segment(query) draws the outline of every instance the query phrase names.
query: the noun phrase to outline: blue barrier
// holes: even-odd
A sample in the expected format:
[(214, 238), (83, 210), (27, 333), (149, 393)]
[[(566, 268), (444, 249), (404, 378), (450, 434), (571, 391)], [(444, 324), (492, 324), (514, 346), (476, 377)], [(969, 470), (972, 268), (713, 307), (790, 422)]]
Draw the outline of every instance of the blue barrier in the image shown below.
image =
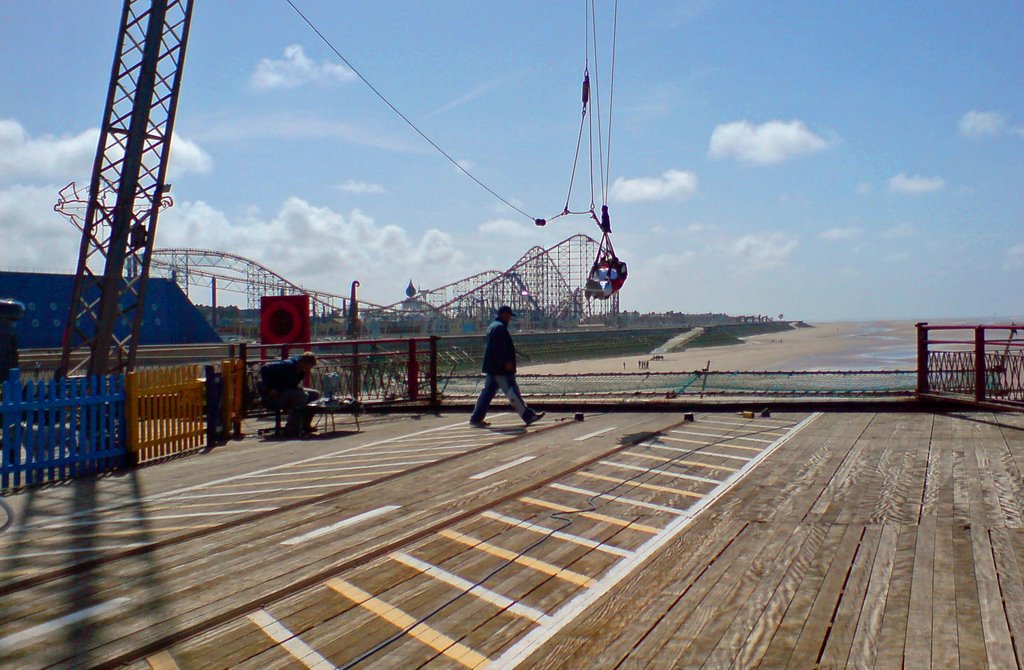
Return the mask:
[(124, 417), (125, 399), (124, 379), (122, 375), (54, 380), (43, 382), (21, 382), (18, 369), (14, 369), (2, 387), (0, 409), (0, 489), (37, 484), (108, 470), (123, 466), (127, 461), (127, 435)]

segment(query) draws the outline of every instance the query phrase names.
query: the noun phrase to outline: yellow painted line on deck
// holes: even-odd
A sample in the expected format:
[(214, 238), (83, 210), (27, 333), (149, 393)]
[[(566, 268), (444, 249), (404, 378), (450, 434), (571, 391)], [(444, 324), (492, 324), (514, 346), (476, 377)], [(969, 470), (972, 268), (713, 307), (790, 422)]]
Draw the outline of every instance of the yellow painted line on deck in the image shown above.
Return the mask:
[(626, 484), (630, 488), (638, 488), (681, 495), (696, 498), (703, 498), (704, 494), (663, 486), (632, 481), (627, 482), (627, 480), (593, 473), (579, 472), (579, 476), (620, 484)]
[(676, 438), (665, 436), (660, 436), (658, 440), (696, 444), (706, 446), (725, 447), (757, 452), (763, 451), (762, 448), (739, 445), (728, 444), (719, 442), (711, 443), (706, 440), (693, 440), (682, 438)]
[(708, 484), (717, 485), (722, 481), (714, 479), (681, 473), (655, 468), (650, 468), (612, 461), (602, 460), (599, 464), (612, 467), (642, 472), (648, 472), (674, 478), (700, 482)]
[(608, 500), (614, 502), (618, 502), (626, 505), (644, 508), (667, 513), (674, 515), (682, 515), (687, 513), (686, 510), (657, 504), (620, 495), (616, 495), (568, 485), (562, 484), (556, 482), (548, 485), (551, 488), (570, 493), (586, 497), (590, 501), (597, 499)]
[(655, 449), (688, 455), (697, 455), (711, 457), (715, 457), (741, 461), (745, 463), (749, 461), (752, 457), (743, 456), (707, 451), (703, 449), (696, 449), (673, 447), (662, 445), (649, 443), (645, 443), (644, 446), (650, 449)]
[(149, 665), (152, 670), (179, 670), (179, 667), (170, 654), (165, 651), (161, 651), (146, 659)]
[(412, 637), (468, 668), (484, 668), (491, 662), (486, 657), (425, 624), (399, 609), (339, 578), (332, 578), (325, 583), (337, 592), (392, 624)]
[(724, 439), (731, 439), (758, 442), (758, 443), (769, 444), (773, 442), (773, 440), (761, 438), (756, 438), (744, 436), (721, 434), (705, 433), (689, 430), (672, 430), (671, 433), (673, 434)]
[(246, 616), (264, 633), (301, 663), (312, 670), (335, 670), (336, 666), (331, 663), (299, 638), (264, 609), (260, 609)]
[(446, 529), (439, 531), (439, 535), (505, 560), (514, 562), (542, 573), (550, 575), (578, 585), (587, 588), (593, 584), (594, 580), (576, 572), (502, 548), (485, 541), (450, 530)]
[(528, 619), (534, 622), (546, 622), (550, 618), (541, 611), (523, 604), (449, 572), (439, 567), (416, 558), (403, 552), (390, 553), (390, 558), (437, 580), (452, 586), (506, 611)]
[(631, 456), (664, 462), (670, 462), (674, 464), (696, 466), (719, 470), (723, 470), (731, 472), (737, 472), (739, 468), (735, 468), (722, 465), (711, 464), (697, 461), (683, 460), (676, 458), (669, 458), (646, 454), (642, 454), (631, 451), (625, 453)]
[(651, 534), (657, 534), (661, 529), (651, 526), (629, 521), (598, 513), (580, 510), (575, 508), (530, 497), (520, 497), (520, 501), (560, 512), (574, 514), (586, 518), (618, 526)]

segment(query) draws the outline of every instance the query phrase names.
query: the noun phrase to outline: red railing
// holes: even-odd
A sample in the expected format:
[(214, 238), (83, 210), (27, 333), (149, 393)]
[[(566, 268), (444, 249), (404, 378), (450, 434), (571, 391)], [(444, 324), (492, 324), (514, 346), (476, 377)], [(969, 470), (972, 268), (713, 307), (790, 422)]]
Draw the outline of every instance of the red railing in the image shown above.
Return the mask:
[(917, 390), (918, 394), (966, 397), (977, 402), (1024, 406), (1024, 325), (930, 325), (920, 322), (917, 326)]
[(307, 350), (313, 351), (319, 361), (307, 381), (308, 385), (322, 391), (335, 392), (362, 402), (423, 401), (436, 405), (438, 398), (437, 336), (428, 337), (362, 340), (331, 341), (284, 345), (243, 345), (240, 354), (250, 372), (252, 380), (260, 365), (268, 361), (296, 355)]

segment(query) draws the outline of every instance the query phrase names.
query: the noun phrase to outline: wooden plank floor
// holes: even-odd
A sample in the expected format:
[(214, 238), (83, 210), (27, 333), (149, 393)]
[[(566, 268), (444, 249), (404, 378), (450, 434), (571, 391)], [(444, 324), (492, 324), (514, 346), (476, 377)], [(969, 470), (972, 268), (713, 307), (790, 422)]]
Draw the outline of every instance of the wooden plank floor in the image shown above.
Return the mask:
[(552, 668), (1021, 668), (1024, 661), (1024, 528), (1021, 515), (1024, 504), (1024, 415), (964, 413), (952, 415), (912, 414), (826, 414), (791, 441), (700, 518), (686, 534), (529, 658), (523, 667)]
[[(694, 423), (670, 414), (593, 415), (584, 424), (553, 416), (546, 427), (523, 432), (513, 417), (498, 418), (498, 431), (473, 431), (463, 417), (433, 417), (372, 427), (365, 434), (317, 443), (268, 445), (250, 458), (186, 459), (137, 472), (129, 481), (98, 480), (87, 486), (26, 492), (18, 511), (34, 510), (34, 523), (1, 542), (0, 578), (0, 667), (260, 668), (793, 668), (1022, 668), (1024, 617), (1024, 414), (837, 413), (746, 418), (726, 413), (699, 413)], [(80, 554), (115, 560), (82, 567)], [(270, 449), (291, 449), (283, 460)]]

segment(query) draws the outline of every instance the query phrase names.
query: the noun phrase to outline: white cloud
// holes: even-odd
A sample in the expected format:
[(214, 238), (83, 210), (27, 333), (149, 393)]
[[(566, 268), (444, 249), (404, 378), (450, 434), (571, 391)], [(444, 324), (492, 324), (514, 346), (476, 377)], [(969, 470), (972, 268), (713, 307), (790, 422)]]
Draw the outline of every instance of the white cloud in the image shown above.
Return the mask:
[(311, 83), (345, 82), (356, 78), (356, 74), (342, 64), (325, 61), (318, 64), (306, 55), (301, 45), (293, 44), (284, 49), (283, 60), (261, 59), (249, 80), (253, 87), (260, 90), (287, 88), (293, 88)]
[(881, 236), (884, 239), (899, 239), (909, 237), (916, 234), (916, 229), (912, 224), (906, 223), (901, 223), (883, 232)]
[(482, 234), (490, 236), (496, 236), (512, 238), (521, 238), (531, 236), (535, 233), (535, 226), (524, 223), (517, 220), (507, 219), (496, 219), (485, 222), (478, 227), (478, 231)]
[(973, 138), (998, 135), (1004, 130), (1007, 120), (1005, 116), (994, 112), (969, 111), (959, 121), (959, 130), (962, 135)]
[(859, 195), (867, 195), (873, 193), (873, 185), (869, 182), (859, 182), (856, 188), (856, 193)]
[(862, 235), (863, 229), (858, 227), (852, 227), (844, 228), (836, 227), (824, 231), (819, 235), (821, 239), (829, 241), (846, 241), (854, 239)]
[[(360, 210), (353, 210), (345, 215), (291, 196), (271, 218), (254, 211), (238, 217), (230, 217), (201, 201), (180, 203), (162, 214), (157, 247), (184, 246), (224, 250), (258, 260), (272, 270), (303, 286), (344, 293), (350, 280), (361, 281), (366, 299), (376, 302), (393, 302), (399, 300), (410, 275), (415, 278), (417, 286), (437, 286), (462, 275), (464, 257), (451, 234), (434, 229), (427, 230), (417, 239), (397, 225), (381, 225)], [(397, 277), (395, 269), (401, 269), (402, 277)]]
[(762, 165), (779, 163), (795, 156), (812, 153), (826, 149), (829, 143), (809, 130), (800, 119), (787, 122), (774, 120), (756, 126), (746, 121), (742, 121), (718, 125), (712, 133), (708, 154), (711, 159), (734, 158), (743, 162)]
[(763, 270), (780, 267), (786, 264), (793, 252), (799, 244), (799, 240), (783, 233), (758, 233), (743, 236), (734, 242), (727, 248), (727, 252), (734, 260), (741, 269)]
[(350, 179), (343, 183), (337, 186), (338, 189), (348, 193), (361, 194), (384, 194), (388, 192), (384, 186), (379, 184), (360, 181)]
[(904, 173), (900, 173), (889, 180), (889, 190), (895, 192), (911, 195), (920, 195), (940, 191), (945, 188), (945, 181), (940, 177), (926, 177), (918, 175), (908, 176)]
[(676, 170), (667, 170), (660, 177), (648, 178), (616, 179), (611, 188), (610, 195), (613, 200), (621, 202), (630, 202), (671, 199), (684, 199), (697, 192), (698, 185), (697, 176), (692, 172)]
[(1006, 258), (1003, 265), (1003, 270), (1011, 270), (1024, 268), (1024, 244), (1018, 244), (1009, 248), (1006, 252)]
[(48, 270), (71, 273), (77, 261), (81, 234), (71, 223), (53, 211), (59, 187), (54, 185), (35, 186), (16, 185), (0, 189), (0, 239), (5, 240), (0, 246), (0, 267)]
[[(89, 129), (76, 134), (59, 137), (44, 135), (32, 138), (18, 121), (11, 119), (0, 119), (0, 179), (21, 180), (43, 179), (74, 180), (86, 182), (91, 174), (99, 137), (99, 129)], [(188, 172), (209, 172), (213, 165), (212, 158), (197, 144), (174, 133), (172, 138), (168, 178), (174, 178)]]

